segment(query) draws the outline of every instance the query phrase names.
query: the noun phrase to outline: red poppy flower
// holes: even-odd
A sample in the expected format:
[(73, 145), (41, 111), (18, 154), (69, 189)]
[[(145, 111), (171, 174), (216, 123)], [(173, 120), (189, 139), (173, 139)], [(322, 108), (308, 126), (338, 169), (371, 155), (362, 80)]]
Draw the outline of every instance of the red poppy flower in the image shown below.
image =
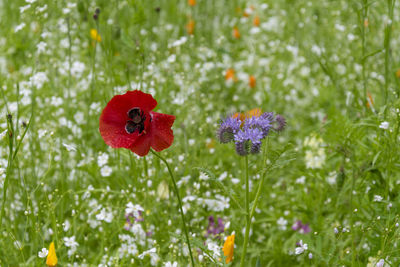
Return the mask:
[(129, 149), (140, 156), (144, 156), (148, 154), (150, 147), (159, 152), (171, 146), (174, 138), (172, 128), (176, 116), (154, 112), (152, 110), (157, 106), (157, 101), (150, 95), (138, 90), (134, 91), (129, 91), (122, 95), (117, 95), (112, 98), (102, 112), (99, 127), (100, 133), (106, 144), (114, 148), (125, 148)]

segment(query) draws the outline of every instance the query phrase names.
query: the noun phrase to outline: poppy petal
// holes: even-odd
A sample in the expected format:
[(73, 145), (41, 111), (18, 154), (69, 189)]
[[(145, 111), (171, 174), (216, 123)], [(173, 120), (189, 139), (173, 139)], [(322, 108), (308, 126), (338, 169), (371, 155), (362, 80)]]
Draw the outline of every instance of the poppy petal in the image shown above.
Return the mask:
[(138, 137), (138, 133), (136, 132), (137, 133), (128, 134), (125, 129), (125, 125), (122, 125), (118, 126), (114, 124), (105, 122), (101, 120), (100, 121), (100, 127), (99, 127), (101, 135), (104, 140), (106, 144), (114, 148), (128, 148), (136, 141)]
[(144, 92), (137, 90), (133, 90), (135, 91), (128, 91), (126, 94), (122, 95), (129, 99), (130, 103), (131, 103), (132, 107), (138, 107), (145, 112), (148, 112), (154, 109), (157, 105), (157, 101), (153, 98), (151, 94), (143, 93)]
[(142, 157), (147, 155), (150, 149), (151, 143), (151, 135), (150, 133), (146, 133), (148, 134), (141, 135), (129, 148), (131, 151)]
[(117, 95), (112, 98), (104, 109), (100, 117), (99, 130), (106, 144), (112, 147), (117, 148), (121, 147), (126, 148), (130, 148), (133, 143), (135, 142), (138, 137), (138, 133), (128, 134), (125, 129), (126, 122), (129, 118), (127, 114), (129, 110), (135, 107), (138, 107), (146, 113), (155, 108), (157, 104), (156, 100), (150, 95), (137, 90), (133, 91), (129, 91), (122, 95)]
[(152, 134), (151, 143), (151, 147), (158, 152), (167, 148), (171, 145), (174, 139), (173, 132), (171, 128), (175, 120), (175, 116), (161, 113), (154, 112), (150, 112), (152, 117), (151, 126), (151, 136)]

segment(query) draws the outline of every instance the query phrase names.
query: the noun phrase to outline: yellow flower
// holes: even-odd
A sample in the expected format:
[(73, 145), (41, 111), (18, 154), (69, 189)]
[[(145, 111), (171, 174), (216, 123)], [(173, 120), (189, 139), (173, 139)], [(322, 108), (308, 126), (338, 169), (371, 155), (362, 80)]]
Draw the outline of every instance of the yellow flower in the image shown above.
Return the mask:
[(227, 263), (231, 262), (233, 257), (234, 251), (234, 246), (235, 234), (230, 235), (232, 236), (228, 236), (224, 244), (223, 249), (224, 255), (226, 258), (226, 263)]
[(90, 32), (90, 36), (94, 41), (101, 42), (102, 39), (101, 38), (100, 33), (99, 35), (96, 29), (91, 29)]
[(47, 266), (51, 267), (55, 267), (57, 264), (58, 260), (56, 254), (54, 243), (55, 242), (51, 242), (49, 248), (49, 250), (46, 261)]

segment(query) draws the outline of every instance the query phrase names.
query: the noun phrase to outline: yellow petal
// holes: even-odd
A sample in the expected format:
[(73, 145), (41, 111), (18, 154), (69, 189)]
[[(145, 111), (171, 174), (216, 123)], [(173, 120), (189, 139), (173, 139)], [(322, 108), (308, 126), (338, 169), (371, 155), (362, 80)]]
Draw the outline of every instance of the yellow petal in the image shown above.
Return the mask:
[(49, 250), (46, 261), (47, 266), (51, 267), (55, 267), (57, 264), (58, 260), (56, 254), (54, 243), (55, 242), (51, 242), (49, 248)]
[(235, 234), (230, 235), (232, 236), (228, 236), (224, 244), (223, 249), (224, 255), (226, 258), (226, 263), (228, 263), (232, 261), (234, 252), (234, 246)]
[(99, 42), (101, 42), (101, 38), (100, 33), (99, 35), (96, 29), (91, 29), (90, 31), (90, 35), (93, 40)]

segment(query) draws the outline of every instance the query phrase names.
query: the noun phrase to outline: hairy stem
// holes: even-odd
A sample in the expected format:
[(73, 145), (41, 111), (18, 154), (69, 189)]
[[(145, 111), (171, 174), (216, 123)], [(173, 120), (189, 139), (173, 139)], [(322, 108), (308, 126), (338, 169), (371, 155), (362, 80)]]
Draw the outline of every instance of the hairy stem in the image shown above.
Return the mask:
[(247, 248), (249, 238), (251, 219), (250, 220), (249, 203), (249, 183), (248, 164), (248, 156), (245, 156), (245, 178), (246, 192), (245, 199), (246, 219), (246, 226), (244, 242), (243, 247), (240, 264), (240, 267), (243, 267), (244, 265)]
[(153, 154), (166, 164), (167, 168), (173, 183), (176, 195), (177, 195), (180, 211), (181, 216), (183, 225), (184, 231), (186, 238), (190, 256), (191, 260), (192, 266), (193, 267), (195, 266), (190, 243), (189, 239), (188, 230), (187, 230), (185, 217), (183, 211), (182, 204), (178, 189), (174, 176), (170, 167), (167, 161), (160, 155), (154, 151), (152, 150), (150, 150)]

